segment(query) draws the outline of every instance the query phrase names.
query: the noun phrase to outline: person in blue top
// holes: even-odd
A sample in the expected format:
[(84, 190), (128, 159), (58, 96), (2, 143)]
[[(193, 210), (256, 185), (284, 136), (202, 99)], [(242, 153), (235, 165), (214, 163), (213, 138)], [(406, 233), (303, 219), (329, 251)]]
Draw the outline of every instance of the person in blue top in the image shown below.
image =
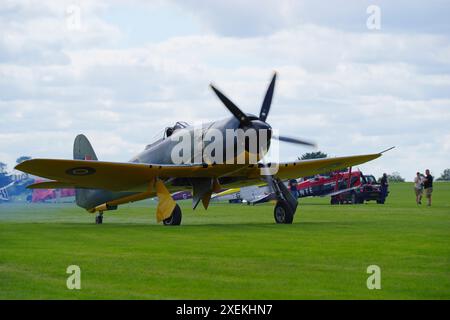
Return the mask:
[(380, 184), (380, 196), (379, 203), (384, 204), (387, 196), (389, 183), (388, 182), (388, 178), (386, 173), (384, 173), (381, 179)]
[(298, 184), (296, 179), (290, 179), (288, 185), (289, 189), (292, 195), (295, 199), (298, 199), (299, 195), (298, 188)]

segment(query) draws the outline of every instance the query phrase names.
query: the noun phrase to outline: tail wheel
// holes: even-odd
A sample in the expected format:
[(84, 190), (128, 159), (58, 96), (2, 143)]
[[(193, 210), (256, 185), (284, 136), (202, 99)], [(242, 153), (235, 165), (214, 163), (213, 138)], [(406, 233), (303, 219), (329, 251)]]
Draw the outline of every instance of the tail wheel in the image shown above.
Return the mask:
[(173, 211), (172, 210), (172, 215), (168, 218), (162, 221), (165, 226), (177, 226), (181, 224), (182, 218), (182, 214), (181, 209), (177, 203), (176, 205)]
[(287, 202), (283, 200), (278, 200), (274, 209), (274, 216), (276, 223), (281, 224), (292, 224), (294, 215), (294, 212)]

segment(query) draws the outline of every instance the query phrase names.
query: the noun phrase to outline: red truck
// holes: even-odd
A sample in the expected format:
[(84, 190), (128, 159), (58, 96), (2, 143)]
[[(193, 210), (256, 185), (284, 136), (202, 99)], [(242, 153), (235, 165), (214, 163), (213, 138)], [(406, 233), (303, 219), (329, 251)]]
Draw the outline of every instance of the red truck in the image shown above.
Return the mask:
[(352, 171), (351, 168), (346, 172), (337, 172), (326, 175), (319, 175), (313, 178), (307, 179), (299, 183), (297, 187), (299, 198), (311, 196), (331, 196), (330, 204), (342, 204), (347, 203), (356, 204), (363, 203), (366, 201), (375, 201), (378, 203), (383, 203), (381, 196), (381, 190), (380, 186), (373, 175), (365, 175), (360, 171)]

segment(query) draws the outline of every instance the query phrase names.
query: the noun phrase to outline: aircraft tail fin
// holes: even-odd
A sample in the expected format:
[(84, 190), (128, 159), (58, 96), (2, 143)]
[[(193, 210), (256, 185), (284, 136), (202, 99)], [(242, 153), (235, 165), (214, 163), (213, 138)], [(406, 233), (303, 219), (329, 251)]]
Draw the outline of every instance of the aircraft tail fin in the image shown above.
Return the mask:
[[(73, 150), (73, 156), (74, 160), (86, 160), (97, 161), (98, 159), (92, 146), (88, 139), (82, 133), (75, 138)], [(84, 189), (76, 189), (76, 201), (77, 205), (83, 208), (88, 208), (89, 196), (90, 190)]]
[(98, 159), (88, 139), (84, 135), (80, 134), (75, 139), (74, 143), (73, 156), (74, 160), (93, 160), (97, 161)]

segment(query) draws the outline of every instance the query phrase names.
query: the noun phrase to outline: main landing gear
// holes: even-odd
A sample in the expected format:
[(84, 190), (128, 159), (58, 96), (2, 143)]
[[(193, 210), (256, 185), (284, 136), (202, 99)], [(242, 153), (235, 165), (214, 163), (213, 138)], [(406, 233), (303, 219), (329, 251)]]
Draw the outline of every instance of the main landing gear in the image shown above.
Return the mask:
[(177, 203), (175, 207), (176, 208), (174, 208), (170, 217), (162, 221), (165, 226), (177, 226), (181, 224), (182, 218), (182, 213), (181, 209)]
[(292, 224), (296, 210), (298, 205), (297, 201), (284, 184), (281, 180), (277, 178), (272, 176), (269, 182), (274, 190), (277, 201), (274, 210), (274, 219), (277, 224)]
[(96, 224), (102, 224), (103, 222), (103, 212), (99, 212), (96, 216), (95, 221)]
[(277, 224), (292, 224), (295, 213), (295, 210), (293, 210), (287, 201), (283, 200), (279, 200), (276, 204), (274, 211), (274, 217)]

